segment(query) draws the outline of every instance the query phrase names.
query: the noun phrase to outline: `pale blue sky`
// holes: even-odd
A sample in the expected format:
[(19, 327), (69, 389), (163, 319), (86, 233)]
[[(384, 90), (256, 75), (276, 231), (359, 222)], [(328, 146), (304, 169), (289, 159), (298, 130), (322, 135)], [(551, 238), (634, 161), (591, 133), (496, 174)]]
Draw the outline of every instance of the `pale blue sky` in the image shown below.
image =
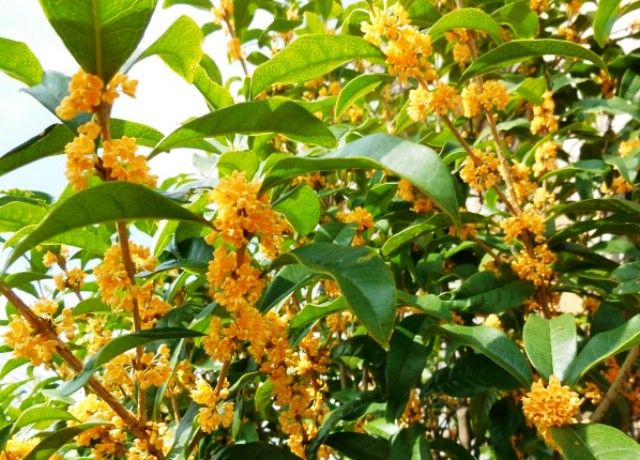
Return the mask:
[[(136, 99), (121, 96), (115, 103), (113, 116), (147, 124), (167, 134), (188, 118), (206, 113), (208, 109), (201, 95), (191, 86), (174, 73), (158, 57), (151, 57), (134, 66), (129, 75), (140, 80)], [(39, 58), (45, 70), (55, 70), (70, 75), (77, 71), (78, 66), (48, 23), (37, 0), (0, 0), (0, 36), (25, 42)], [(42, 131), (58, 120), (29, 95), (20, 91), (26, 85), (0, 72), (0, 99), (2, 106), (0, 113), (0, 156)], [(0, 177), (0, 190), (11, 188), (30, 188), (45, 191), (57, 196), (67, 184), (64, 175), (64, 155), (42, 160)], [(211, 13), (186, 6), (174, 6), (167, 9), (158, 7), (140, 46), (145, 48), (164, 32), (174, 20), (186, 13), (200, 24), (213, 20)], [(161, 155), (151, 162), (153, 172), (163, 178), (179, 172), (190, 172), (194, 170), (191, 164), (191, 155), (187, 152), (182, 156), (177, 152), (171, 155)], [(219, 31), (207, 37), (204, 44), (204, 50), (214, 58), (224, 73), (239, 73), (227, 65), (226, 54), (226, 42)]]

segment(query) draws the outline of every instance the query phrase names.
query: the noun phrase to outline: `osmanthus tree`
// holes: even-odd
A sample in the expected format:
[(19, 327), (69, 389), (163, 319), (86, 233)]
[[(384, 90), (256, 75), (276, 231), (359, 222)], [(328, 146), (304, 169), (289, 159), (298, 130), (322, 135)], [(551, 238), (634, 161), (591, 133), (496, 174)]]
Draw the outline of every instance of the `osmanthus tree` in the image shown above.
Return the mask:
[[(519, 0), (403, 1), (165, 0), (163, 7), (181, 4), (212, 11), (211, 23), (199, 24), (183, 15), (147, 49), (136, 49), (156, 6), (156, 0), (40, 1), (45, 14), (80, 67), (74, 76), (44, 71), (26, 44), (0, 37), (0, 69), (27, 85), (26, 91), (61, 120), (0, 158), (0, 174), (6, 174), (46, 156), (66, 154), (67, 189), (56, 199), (26, 184), (24, 190), (4, 190), (0, 198), (0, 225), (5, 251), (0, 290), (6, 301), (0, 394), (0, 459), (102, 458), (155, 459), (345, 458), (360, 459), (498, 458), (640, 459), (639, 432), (640, 257), (637, 177), (640, 155), (640, 53), (636, 50), (639, 26), (630, 19), (640, 2)], [(137, 83), (125, 74), (140, 60), (156, 55), (200, 92), (212, 110), (169, 133), (109, 115), (120, 97), (135, 96)], [(216, 176), (182, 174), (159, 183), (146, 161), (155, 155), (172, 155), (178, 173), (186, 148), (205, 158), (203, 169), (217, 168)], [(225, 33), (228, 56), (244, 74), (223, 81), (216, 62), (201, 49), (205, 36)], [(27, 380), (36, 380), (32, 391), (23, 390)]]

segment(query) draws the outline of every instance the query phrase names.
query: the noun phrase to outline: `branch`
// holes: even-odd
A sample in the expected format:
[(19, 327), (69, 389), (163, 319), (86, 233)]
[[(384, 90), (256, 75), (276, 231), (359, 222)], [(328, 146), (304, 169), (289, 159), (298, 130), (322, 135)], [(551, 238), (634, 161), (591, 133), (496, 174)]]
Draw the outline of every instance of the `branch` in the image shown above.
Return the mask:
[(594, 412), (590, 420), (591, 423), (595, 423), (601, 420), (604, 416), (612, 403), (617, 397), (621, 390), (623, 385), (627, 379), (629, 373), (640, 355), (640, 346), (636, 344), (628, 353), (615, 379), (611, 384), (606, 394)]

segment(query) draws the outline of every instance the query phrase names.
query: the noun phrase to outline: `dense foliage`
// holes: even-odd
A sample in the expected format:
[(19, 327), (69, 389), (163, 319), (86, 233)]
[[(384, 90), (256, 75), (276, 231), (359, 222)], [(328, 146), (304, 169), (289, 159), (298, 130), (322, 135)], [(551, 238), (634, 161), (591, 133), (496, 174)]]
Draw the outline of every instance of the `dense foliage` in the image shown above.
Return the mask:
[[(81, 68), (74, 76), (45, 71), (26, 44), (0, 37), (0, 70), (27, 85), (25, 91), (61, 120), (0, 158), (0, 176), (51, 155), (66, 155), (68, 187), (57, 199), (37, 190), (39, 184), (0, 192), (0, 230), (5, 249), (0, 291), (6, 300), (0, 380), (16, 376), (25, 380), (0, 382), (0, 459), (91, 458), (163, 459), (334, 458), (370, 459), (497, 458), (640, 459), (640, 368), (640, 261), (637, 175), (640, 157), (640, 54), (637, 50), (639, 2), (521, 0), (417, 1), (263, 0), (164, 0), (163, 8), (184, 3), (213, 13), (205, 25), (183, 15), (146, 50), (138, 47), (157, 0), (96, 0), (84, 2), (40, 1), (45, 15)], [(197, 89), (212, 110), (169, 133), (110, 115), (119, 98), (135, 96), (138, 83), (126, 75), (132, 65), (155, 56)], [(227, 54), (244, 74), (223, 80), (218, 64), (203, 51), (203, 40), (211, 33), (226, 37)], [(179, 166), (190, 151), (203, 174), (180, 174), (160, 182), (146, 160), (169, 154)], [(22, 391), (24, 381), (38, 380), (32, 392)]]

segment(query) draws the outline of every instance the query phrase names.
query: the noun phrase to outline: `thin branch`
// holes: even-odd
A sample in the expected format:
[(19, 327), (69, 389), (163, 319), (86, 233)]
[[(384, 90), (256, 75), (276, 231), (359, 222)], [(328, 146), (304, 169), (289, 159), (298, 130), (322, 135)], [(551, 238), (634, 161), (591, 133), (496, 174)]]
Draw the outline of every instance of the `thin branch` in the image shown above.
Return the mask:
[(636, 344), (628, 353), (615, 379), (611, 384), (607, 392), (593, 414), (590, 420), (591, 423), (595, 423), (601, 420), (607, 412), (610, 406), (617, 397), (621, 390), (621, 389), (634, 365), (640, 356), (640, 346)]

